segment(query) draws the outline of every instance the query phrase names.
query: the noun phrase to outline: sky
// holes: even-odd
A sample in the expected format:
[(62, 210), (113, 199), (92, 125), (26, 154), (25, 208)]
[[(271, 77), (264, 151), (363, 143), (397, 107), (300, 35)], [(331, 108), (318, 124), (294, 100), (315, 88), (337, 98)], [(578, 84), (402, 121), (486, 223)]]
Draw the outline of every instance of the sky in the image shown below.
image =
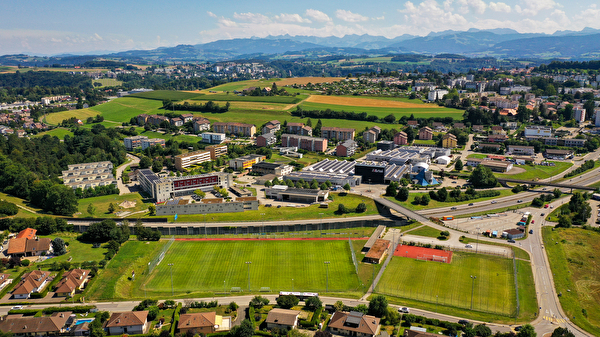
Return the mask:
[(431, 32), (451, 30), (510, 28), (522, 33), (553, 33), (559, 30), (581, 30), (586, 27), (600, 29), (600, 5), (597, 0), (500, 0), (496, 1), (478, 0), (319, 0), (290, 1), (286, 0), (235, 0), (171, 0), (120, 1), (60, 0), (0, 0), (3, 15), (0, 18), (0, 55), (23, 53), (33, 55), (53, 55), (69, 53), (87, 53), (168, 47), (184, 44), (198, 44), (224, 39), (258, 37), (277, 35), (343, 36), (350, 34), (368, 34), (391, 38), (405, 34), (425, 36)]

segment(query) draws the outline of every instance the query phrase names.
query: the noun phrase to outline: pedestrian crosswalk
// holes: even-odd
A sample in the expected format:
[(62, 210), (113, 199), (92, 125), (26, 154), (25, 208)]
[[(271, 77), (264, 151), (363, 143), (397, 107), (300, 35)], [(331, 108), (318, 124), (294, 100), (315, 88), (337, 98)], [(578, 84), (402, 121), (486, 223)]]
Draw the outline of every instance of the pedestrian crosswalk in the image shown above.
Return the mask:
[(553, 323), (566, 323), (566, 319), (553, 317), (551, 316), (543, 316), (543, 320), (544, 319)]

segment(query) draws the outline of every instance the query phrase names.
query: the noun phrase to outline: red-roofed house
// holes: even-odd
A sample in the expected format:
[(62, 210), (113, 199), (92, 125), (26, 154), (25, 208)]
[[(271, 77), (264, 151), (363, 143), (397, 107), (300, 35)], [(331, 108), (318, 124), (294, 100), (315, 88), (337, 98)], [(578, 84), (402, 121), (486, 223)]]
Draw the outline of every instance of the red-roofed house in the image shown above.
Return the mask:
[(36, 229), (28, 228), (26, 228), (18, 233), (16, 237), (17, 238), (21, 238), (34, 239), (37, 231)]
[(64, 274), (62, 279), (57, 285), (55, 289), (56, 296), (61, 297), (74, 296), (77, 290), (82, 290), (84, 287), (90, 272), (90, 270), (74, 269)]
[(135, 334), (143, 334), (147, 332), (149, 325), (147, 319), (148, 311), (130, 311), (128, 312), (121, 312), (113, 313), (105, 323), (104, 328), (108, 333), (110, 335)]
[(25, 299), (29, 298), (30, 294), (34, 292), (40, 292), (46, 285), (49, 281), (50, 272), (46, 271), (35, 270), (31, 272), (23, 275), (21, 281), (15, 288), (12, 293), (15, 299)]

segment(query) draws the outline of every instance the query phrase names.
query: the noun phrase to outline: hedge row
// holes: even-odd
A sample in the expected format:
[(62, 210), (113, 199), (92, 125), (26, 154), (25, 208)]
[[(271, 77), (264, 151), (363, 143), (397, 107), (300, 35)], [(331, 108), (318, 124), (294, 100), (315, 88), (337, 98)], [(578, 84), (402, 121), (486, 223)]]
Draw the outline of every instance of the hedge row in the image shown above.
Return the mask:
[(255, 315), (255, 310), (253, 306), (250, 306), (248, 310), (249, 318), (250, 316), (250, 321), (252, 324), (253, 328), (257, 327), (256, 326)]
[(60, 312), (71, 311), (74, 313), (86, 313), (93, 309), (96, 309), (96, 306), (92, 305), (84, 305), (86, 306), (82, 306), (60, 307), (50, 307), (43, 309), (43, 313), (46, 314), (51, 314), (56, 312)]
[(179, 302), (175, 310), (174, 311), (172, 320), (171, 325), (170, 331), (170, 335), (173, 337), (175, 336), (175, 331), (178, 324), (179, 319), (180, 319), (179, 314), (182, 307), (182, 304), (180, 303)]

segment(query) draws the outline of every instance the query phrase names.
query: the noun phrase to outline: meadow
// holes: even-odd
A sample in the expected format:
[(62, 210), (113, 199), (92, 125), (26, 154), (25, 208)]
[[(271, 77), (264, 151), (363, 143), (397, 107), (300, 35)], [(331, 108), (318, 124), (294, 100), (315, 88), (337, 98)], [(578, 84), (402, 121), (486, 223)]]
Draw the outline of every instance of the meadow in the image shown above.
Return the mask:
[(233, 94), (208, 94), (204, 95), (199, 95), (190, 99), (195, 100), (202, 100), (206, 101), (210, 100), (215, 101), (229, 101), (234, 102), (238, 101), (247, 102), (258, 102), (275, 103), (294, 104), (300, 102), (307, 97), (305, 95), (289, 96), (240, 96)]
[(376, 288), (376, 292), (406, 299), (437, 304), (441, 306), (470, 309), (471, 305), (472, 275), (477, 277), (474, 282), (473, 311), (481, 311), (506, 316), (514, 315), (516, 307), (516, 301), (513, 276), (512, 260), (498, 257), (455, 252), (451, 264), (428, 261), (422, 261), (414, 259), (394, 256), (388, 266)]
[(579, 228), (559, 229), (544, 227), (542, 231), (544, 243), (552, 271), (556, 292), (563, 294), (559, 298), (562, 307), (566, 315), (575, 324), (594, 335), (600, 335), (600, 278), (598, 256), (597, 251), (600, 246), (600, 233)]
[(92, 83), (100, 83), (101, 85), (101, 87), (110, 86), (118, 86), (122, 85), (123, 82), (115, 79), (113, 78), (102, 78), (100, 79), (94, 79), (93, 78)]
[(327, 286), (327, 267), (324, 261), (329, 261), (329, 292), (342, 292), (356, 290), (360, 285), (352, 261), (348, 240), (315, 240), (299, 241), (277, 240), (263, 240), (261, 241), (175, 241), (162, 261), (150, 275), (143, 288), (154, 296), (169, 294), (171, 285), (171, 277), (169, 264), (173, 264), (172, 268), (174, 289), (176, 293), (192, 293), (198, 291), (227, 292), (233, 287), (240, 287), (244, 292), (248, 292), (248, 279), (250, 284), (250, 291), (257, 292), (264, 287), (269, 287), (271, 291), (312, 291), (324, 293)]
[(160, 100), (160, 101), (168, 99), (175, 101), (190, 99), (194, 98), (202, 94), (199, 93), (182, 91), (167, 90), (156, 90), (128, 95), (127, 97), (139, 98), (155, 100)]
[(494, 174), (499, 178), (515, 179), (532, 180), (543, 179), (551, 177), (560, 173), (564, 171), (574, 164), (570, 162), (566, 162), (556, 161), (554, 166), (530, 165), (515, 165), (514, 168), (520, 168), (525, 169), (525, 172), (515, 174), (505, 173), (507, 174), (500, 173)]
[(413, 204), (414, 198), (417, 196), (422, 196), (429, 193), (410, 193), (409, 197), (406, 202), (402, 202), (397, 200), (393, 197), (384, 197), (387, 199), (394, 202), (399, 204), (409, 209), (414, 210), (433, 209), (431, 208), (448, 207), (454, 206), (465, 205), (471, 203), (490, 200), (503, 197), (509, 196), (514, 194), (509, 188), (504, 190), (499, 190), (500, 194), (499, 196), (481, 198), (463, 201), (457, 202), (440, 202), (436, 200), (431, 199), (428, 205), (423, 205), (419, 204), (417, 205)]
[(70, 130), (65, 128), (60, 127), (52, 130), (38, 133), (35, 137), (41, 137), (45, 135), (54, 136), (55, 136), (62, 140), (66, 135), (73, 136), (74, 134)]
[[(139, 193), (129, 193), (131, 194), (117, 195), (110, 195), (80, 199), (79, 198), (78, 212), (81, 214), (75, 214), (74, 217), (87, 217), (91, 216), (87, 213), (87, 209), (91, 203), (96, 209), (94, 216), (103, 218), (108, 217), (115, 217), (115, 213), (108, 213), (108, 208), (111, 202), (116, 208), (116, 212), (123, 211), (134, 212), (146, 210), (149, 204), (145, 203)], [(133, 201), (136, 203), (135, 207), (124, 209), (118, 205), (125, 201)], [(136, 217), (140, 217), (144, 215), (143, 213), (141, 214), (136, 214)]]

